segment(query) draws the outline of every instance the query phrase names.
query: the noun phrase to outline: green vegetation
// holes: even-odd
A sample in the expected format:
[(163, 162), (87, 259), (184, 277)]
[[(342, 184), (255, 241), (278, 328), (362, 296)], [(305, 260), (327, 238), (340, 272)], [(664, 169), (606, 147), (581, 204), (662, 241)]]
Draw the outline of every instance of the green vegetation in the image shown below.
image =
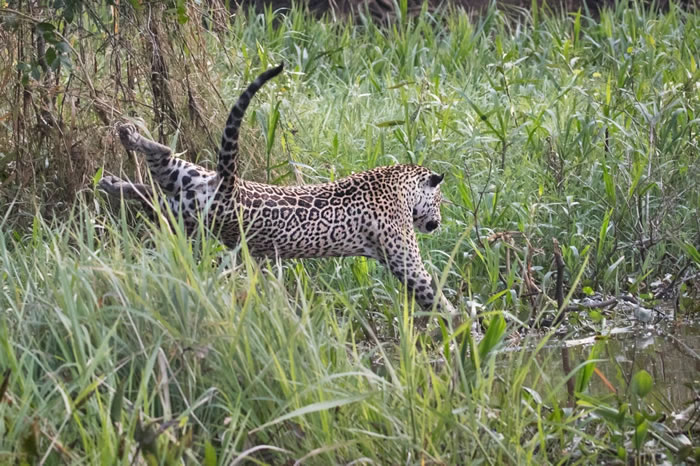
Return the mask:
[[(589, 389), (600, 358), (608, 358), (604, 338), (586, 353), (587, 361), (570, 361), (576, 404), (570, 407), (559, 354), (543, 352), (553, 333), (523, 332), (518, 350), (500, 351), (529, 322), (552, 321), (557, 312), (552, 239), (562, 247), (567, 298), (596, 292), (618, 296), (625, 291), (649, 302), (657, 298), (649, 284), (665, 278), (687, 314), (698, 306), (692, 283), (683, 278), (700, 267), (699, 112), (700, 15), (670, 5), (666, 12), (625, 2), (593, 19), (585, 14), (491, 9), (476, 20), (451, 10), (408, 17), (398, 1), (396, 22), (384, 28), (362, 19), (315, 19), (302, 11), (228, 16), (218, 2), (65, 2), (61, 8), (18, 10), (0, 0), (0, 199), (4, 206), (0, 227), (0, 458), (0, 463), (132, 464), (132, 457), (169, 465), (176, 457), (189, 464), (295, 463), (409, 464), (595, 462), (700, 459), (692, 421), (672, 433), (650, 401), (654, 380), (648, 372), (618, 373), (605, 395)], [(413, 327), (414, 305), (386, 270), (363, 258), (256, 263), (244, 251), (227, 251), (205, 234), (192, 243), (177, 231), (149, 226), (133, 206), (111, 205), (93, 188), (103, 172), (146, 177), (143, 161), (128, 160), (109, 127), (126, 114), (142, 118), (153, 133), (192, 160), (211, 166), (220, 129), (238, 92), (261, 70), (282, 60), (288, 71), (261, 91), (249, 111), (242, 138), (247, 178), (276, 183), (321, 182), (379, 165), (420, 162), (446, 174), (444, 225), (435, 235), (420, 237), (423, 254), (451, 301), (467, 314), (472, 307), (483, 313), (487, 334), (477, 343), (462, 329), (443, 329), (450, 344), (420, 345), (424, 332)], [(603, 318), (598, 310), (570, 313), (570, 331), (601, 330)]]

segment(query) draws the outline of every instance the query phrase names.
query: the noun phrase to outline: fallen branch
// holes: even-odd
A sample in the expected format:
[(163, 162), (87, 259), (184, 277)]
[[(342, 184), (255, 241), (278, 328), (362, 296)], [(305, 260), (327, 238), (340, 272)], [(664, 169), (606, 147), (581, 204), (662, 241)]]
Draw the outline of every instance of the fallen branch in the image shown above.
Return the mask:
[(583, 302), (569, 305), (565, 309), (565, 311), (574, 311), (581, 308), (588, 309), (595, 309), (612, 307), (618, 303), (618, 298), (611, 298), (604, 301), (595, 301)]
[(679, 350), (679, 351), (692, 358), (697, 362), (700, 362), (700, 355), (696, 351), (681, 340), (676, 337), (670, 333), (664, 332), (664, 336), (665, 336), (671, 339)]

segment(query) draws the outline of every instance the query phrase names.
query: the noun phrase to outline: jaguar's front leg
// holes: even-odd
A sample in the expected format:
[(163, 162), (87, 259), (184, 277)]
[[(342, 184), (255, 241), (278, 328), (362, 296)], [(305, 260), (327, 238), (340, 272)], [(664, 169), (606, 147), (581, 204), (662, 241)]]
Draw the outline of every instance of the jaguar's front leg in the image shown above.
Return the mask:
[[(395, 236), (389, 241), (385, 241), (382, 251), (380, 261), (389, 267), (392, 273), (407, 287), (408, 291), (414, 295), (416, 301), (424, 311), (429, 311), (435, 309), (443, 313), (447, 313), (454, 324), (458, 324), (456, 320), (458, 314), (454, 307), (435, 286), (422, 261), (415, 236), (415, 233), (411, 230)], [(419, 324), (425, 323), (428, 319), (418, 319)]]

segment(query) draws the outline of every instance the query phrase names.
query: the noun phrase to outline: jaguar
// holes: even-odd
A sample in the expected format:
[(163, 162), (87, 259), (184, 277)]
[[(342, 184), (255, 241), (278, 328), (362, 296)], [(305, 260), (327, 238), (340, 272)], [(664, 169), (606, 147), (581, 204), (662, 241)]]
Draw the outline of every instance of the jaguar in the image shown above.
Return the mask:
[(215, 172), (174, 156), (170, 148), (141, 135), (132, 123), (123, 123), (118, 126), (119, 139), (126, 150), (144, 154), (154, 186), (126, 181), (114, 176), (104, 176), (97, 187), (113, 196), (139, 200), (151, 208), (156, 201), (162, 211), (171, 210), (175, 218), (181, 217), (187, 234), (195, 234), (200, 217), (226, 247), (235, 248), (243, 238), (253, 257), (271, 257), (280, 259), (361, 256), (375, 259), (387, 267), (406, 287), (423, 309), (455, 314), (455, 309), (436, 287), (422, 261), (414, 228), (425, 233), (433, 232), (440, 226), (442, 197), (440, 189), (444, 176), (422, 166), (405, 164), (381, 167), (354, 174), (334, 182), (309, 185), (281, 186), (265, 184), (242, 179), (239, 175), (239, 131), (243, 117), (254, 95), (266, 82), (281, 73), (283, 64), (261, 73), (240, 96), (230, 112), (223, 133)]

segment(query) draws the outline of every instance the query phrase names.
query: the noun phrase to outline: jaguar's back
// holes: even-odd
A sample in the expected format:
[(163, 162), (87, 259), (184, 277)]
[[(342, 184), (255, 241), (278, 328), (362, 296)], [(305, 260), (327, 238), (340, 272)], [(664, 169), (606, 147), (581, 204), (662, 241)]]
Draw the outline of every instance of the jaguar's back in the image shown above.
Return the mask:
[[(254, 255), (293, 258), (348, 256), (358, 255), (379, 258), (383, 245), (391, 245), (394, 238), (412, 229), (412, 200), (421, 180), (429, 178), (433, 173), (420, 166), (399, 165), (379, 168), (353, 175), (333, 183), (299, 186), (274, 186), (242, 180), (235, 193), (237, 210), (228, 212), (221, 226), (221, 238), (230, 248), (239, 242), (241, 225), (244, 232), (247, 246)], [(239, 227), (238, 214), (242, 221)]]

